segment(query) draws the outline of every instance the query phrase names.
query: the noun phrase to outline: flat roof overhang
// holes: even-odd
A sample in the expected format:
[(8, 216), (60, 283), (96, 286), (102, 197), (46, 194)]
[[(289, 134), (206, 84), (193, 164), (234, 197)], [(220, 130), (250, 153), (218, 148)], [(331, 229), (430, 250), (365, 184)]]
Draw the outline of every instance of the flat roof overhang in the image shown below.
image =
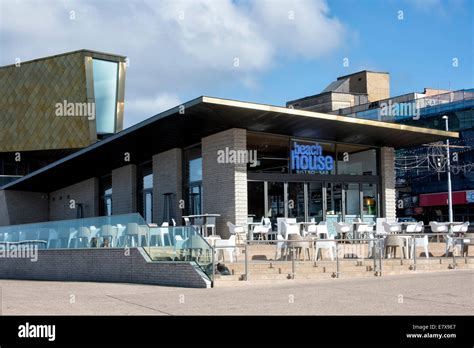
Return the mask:
[[(2, 187), (2, 189), (40, 192), (50, 192), (90, 178), (103, 176), (112, 170), (131, 163), (137, 164), (150, 159), (153, 155), (176, 147), (181, 148), (198, 143), (205, 137), (232, 128), (242, 128), (251, 131), (277, 134), (328, 141), (381, 147), (385, 146), (397, 148), (403, 148), (443, 140), (447, 138), (459, 138), (458, 133), (369, 120), (281, 107), (208, 97), (203, 96), (159, 114), (49, 165), (18, 180)], [(130, 154), (130, 162), (125, 161), (126, 153)]]

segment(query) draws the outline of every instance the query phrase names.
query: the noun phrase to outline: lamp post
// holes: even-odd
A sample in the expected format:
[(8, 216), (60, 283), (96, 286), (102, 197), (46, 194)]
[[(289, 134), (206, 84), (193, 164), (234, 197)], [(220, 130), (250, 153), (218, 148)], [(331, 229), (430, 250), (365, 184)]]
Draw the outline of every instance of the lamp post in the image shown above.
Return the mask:
[[(450, 163), (450, 154), (449, 143), (449, 139), (446, 139), (447, 162), (447, 168), (448, 190), (448, 208), (449, 222), (453, 222), (453, 217), (452, 198), (451, 172)], [(445, 120), (445, 126), (447, 132), (449, 130), (448, 121), (448, 117), (449, 116), (445, 115), (441, 118)]]

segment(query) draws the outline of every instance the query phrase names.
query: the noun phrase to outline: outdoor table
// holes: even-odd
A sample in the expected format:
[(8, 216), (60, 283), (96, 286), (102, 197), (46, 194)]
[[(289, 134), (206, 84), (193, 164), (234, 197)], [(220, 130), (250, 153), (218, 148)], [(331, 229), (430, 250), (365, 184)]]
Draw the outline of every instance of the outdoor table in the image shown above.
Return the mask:
[(249, 222), (247, 223), (248, 227), (248, 238), (249, 240), (253, 240), (253, 229), (252, 227), (260, 225), (262, 225), (262, 223), (260, 222)]
[(204, 238), (213, 248), (215, 245), (216, 240), (221, 240), (221, 237), (219, 236), (213, 235), (215, 236), (209, 236)]
[(204, 214), (200, 214), (181, 216), (184, 218), (191, 218), (193, 219), (193, 223), (191, 225), (199, 226), (200, 233), (202, 234), (202, 227), (206, 225), (207, 218), (202, 225), (195, 225), (194, 220), (196, 219), (194, 218), (199, 218), (204, 217), (202, 218), (213, 217), (219, 217), (222, 215), (218, 214), (212, 214), (206, 213)]

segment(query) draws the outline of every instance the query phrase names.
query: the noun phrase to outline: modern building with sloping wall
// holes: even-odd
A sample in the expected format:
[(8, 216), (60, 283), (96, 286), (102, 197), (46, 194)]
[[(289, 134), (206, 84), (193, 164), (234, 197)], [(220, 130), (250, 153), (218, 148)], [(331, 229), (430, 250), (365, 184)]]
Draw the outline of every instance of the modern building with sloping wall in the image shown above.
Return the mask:
[(18, 60), (15, 64), (0, 67), (0, 186), (25, 175), (102, 139), (123, 129), (126, 57), (87, 50), (80, 50), (23, 62)]

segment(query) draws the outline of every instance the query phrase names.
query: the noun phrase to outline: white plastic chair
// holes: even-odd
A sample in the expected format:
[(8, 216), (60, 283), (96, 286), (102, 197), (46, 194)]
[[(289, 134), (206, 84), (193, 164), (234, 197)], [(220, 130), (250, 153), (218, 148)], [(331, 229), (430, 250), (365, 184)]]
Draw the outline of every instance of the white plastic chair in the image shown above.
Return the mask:
[(236, 237), (236, 243), (241, 243), (245, 241), (246, 240), (245, 238), (246, 234), (245, 229), (243, 226), (235, 225), (232, 223), (228, 221), (227, 224), (230, 235), (235, 235)]
[[(447, 257), (449, 249), (453, 248), (452, 249), (453, 254), (454, 252), (457, 246), (458, 247), (462, 250), (464, 244), (462, 239), (454, 239), (454, 235), (447, 234), (446, 239), (446, 243), (445, 254)], [(456, 233), (466, 233), (468, 230), (469, 226), (469, 222), (464, 222), (463, 224), (455, 225), (453, 225), (452, 230), (453, 234)]]
[(296, 234), (300, 235), (299, 226), (299, 225), (291, 223), (289, 223), (286, 221), (283, 222), (283, 223), (285, 227), (284, 239), (287, 240), (288, 240), (288, 236), (291, 234)]
[(397, 223), (393, 223), (383, 222), (384, 230), (384, 232), (388, 234), (401, 233), (402, 229), (402, 225)]
[(237, 262), (237, 255), (236, 238), (236, 234), (231, 234), (231, 236), (226, 240), (219, 239), (215, 240), (214, 248), (216, 253), (221, 253), (222, 255), (223, 261), (225, 261), (224, 255), (226, 252), (228, 256), (231, 263), (234, 262), (234, 256), (235, 254), (235, 259)]
[(208, 233), (208, 229), (211, 229), (211, 235), (215, 235), (216, 225), (216, 217), (206, 217), (206, 221), (204, 227), (205, 233), (207, 237)]
[(282, 259), (286, 251), (286, 242), (283, 241), (284, 239), (283, 235), (277, 234), (277, 238), (278, 242), (276, 243), (276, 247), (275, 260), (278, 260), (278, 254), (280, 254), (280, 256)]
[[(314, 261), (318, 261), (319, 252), (322, 250), (329, 250), (329, 254), (332, 261), (334, 261), (334, 259), (336, 251), (336, 241), (326, 241), (324, 239), (320, 240), (316, 240), (316, 245), (314, 257)], [(322, 258), (322, 253), (321, 255), (321, 260)]]
[(340, 239), (344, 239), (344, 233), (346, 238), (350, 238), (349, 237), (351, 231), (351, 227), (349, 225), (342, 222), (333, 222), (336, 232)]
[[(448, 233), (449, 231), (449, 225), (441, 223), (439, 223), (435, 221), (431, 221), (429, 224), (433, 233)], [(435, 237), (438, 242), (440, 241), (440, 236), (439, 235)]]
[[(426, 234), (425, 236), (419, 237), (415, 237), (414, 240), (414, 244), (416, 245), (413, 245), (413, 238), (410, 239), (410, 244), (411, 252), (410, 256), (412, 259), (415, 251), (416, 253), (416, 247), (423, 247), (424, 249), (425, 254), (426, 258), (429, 258), (428, 246), (429, 244), (428, 237)], [(421, 222), (419, 222), (415, 224), (411, 224), (407, 225), (406, 233), (421, 233), (423, 230), (423, 222), (419, 221)]]

